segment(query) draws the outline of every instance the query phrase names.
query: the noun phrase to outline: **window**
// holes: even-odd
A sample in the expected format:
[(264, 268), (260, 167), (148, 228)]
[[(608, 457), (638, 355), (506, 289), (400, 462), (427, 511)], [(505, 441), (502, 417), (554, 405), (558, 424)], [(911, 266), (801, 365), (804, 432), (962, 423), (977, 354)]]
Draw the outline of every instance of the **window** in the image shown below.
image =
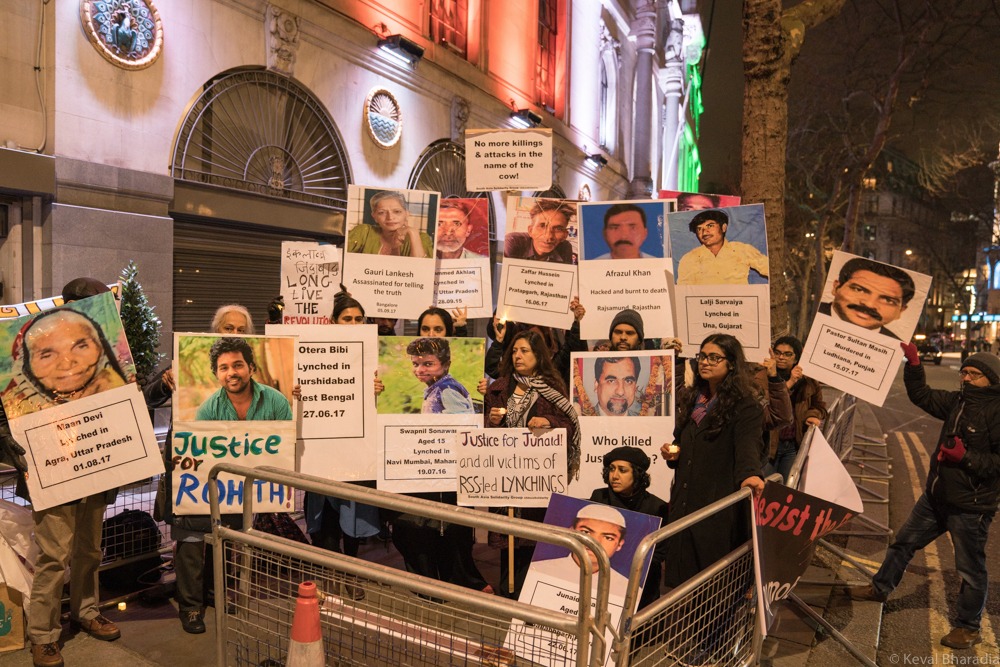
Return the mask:
[(869, 214), (877, 214), (879, 211), (879, 197), (876, 193), (876, 195), (869, 195), (865, 197), (865, 212)]
[(458, 54), (463, 58), (467, 57), (467, 36), (468, 0), (433, 0), (430, 7), (430, 24), (431, 40)]
[(554, 113), (555, 107), (555, 87), (556, 67), (558, 0), (539, 0), (538, 11), (538, 42), (536, 64), (536, 93), (539, 105), (545, 107), (550, 113)]

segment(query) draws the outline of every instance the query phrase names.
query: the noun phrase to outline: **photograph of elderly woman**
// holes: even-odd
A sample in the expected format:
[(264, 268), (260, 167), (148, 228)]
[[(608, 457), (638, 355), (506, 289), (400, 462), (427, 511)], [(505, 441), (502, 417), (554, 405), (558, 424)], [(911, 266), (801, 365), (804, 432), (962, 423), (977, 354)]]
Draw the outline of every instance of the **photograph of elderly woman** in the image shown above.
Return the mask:
[(10, 350), (10, 354), (0, 356), (0, 399), (9, 420), (128, 384), (135, 380), (135, 368), (112, 293), (104, 293), (36, 314), (0, 321), (0, 349)]

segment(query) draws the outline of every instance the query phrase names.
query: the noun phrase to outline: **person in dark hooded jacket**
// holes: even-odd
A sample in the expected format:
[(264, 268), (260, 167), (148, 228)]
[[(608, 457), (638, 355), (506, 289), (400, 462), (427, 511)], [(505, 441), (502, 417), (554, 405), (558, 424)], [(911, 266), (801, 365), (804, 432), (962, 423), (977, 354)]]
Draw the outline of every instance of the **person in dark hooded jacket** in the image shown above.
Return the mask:
[(929, 414), (944, 421), (935, 452), (932, 456), (926, 487), (889, 549), (871, 585), (850, 588), (850, 596), (856, 600), (884, 601), (899, 583), (914, 554), (945, 532), (950, 533), (954, 544), (956, 568), (962, 580), (957, 603), (956, 623), (950, 632), (940, 640), (942, 645), (957, 649), (970, 648), (981, 641), (980, 624), (987, 597), (988, 579), (985, 550), (990, 526), (1000, 498), (1000, 359), (993, 354), (982, 352), (971, 355), (960, 364), (961, 388), (957, 391), (931, 389), (927, 384), (916, 346), (905, 342), (903, 348), (907, 361), (904, 371), (904, 380), (909, 400)]

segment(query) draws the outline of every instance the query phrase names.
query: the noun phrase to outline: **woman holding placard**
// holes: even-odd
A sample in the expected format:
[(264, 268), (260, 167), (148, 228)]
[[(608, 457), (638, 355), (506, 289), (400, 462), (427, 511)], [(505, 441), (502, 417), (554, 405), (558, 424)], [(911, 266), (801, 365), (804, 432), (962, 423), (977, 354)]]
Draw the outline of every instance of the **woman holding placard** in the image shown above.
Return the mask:
[[(552, 354), (540, 333), (534, 329), (528, 329), (515, 334), (505, 351), (499, 367), (499, 377), (487, 389), (484, 402), (485, 427), (490, 428), (529, 428), (534, 429), (565, 428), (567, 432), (568, 452), (568, 479), (574, 478), (578, 473), (580, 462), (579, 428), (576, 412), (568, 400), (566, 386), (552, 362)], [(509, 584), (508, 538), (491, 532), (490, 543), (502, 549), (500, 563), (501, 593), (517, 597), (530, 563), (534, 542), (515, 537), (513, 549), (514, 587)], [(522, 518), (539, 521), (544, 518), (545, 508), (525, 508), (521, 510)]]

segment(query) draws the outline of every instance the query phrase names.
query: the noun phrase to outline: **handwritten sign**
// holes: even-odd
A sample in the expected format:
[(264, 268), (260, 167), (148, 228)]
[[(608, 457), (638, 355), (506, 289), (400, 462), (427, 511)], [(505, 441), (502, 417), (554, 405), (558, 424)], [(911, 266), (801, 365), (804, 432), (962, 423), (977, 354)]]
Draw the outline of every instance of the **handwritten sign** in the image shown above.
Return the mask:
[(567, 471), (567, 436), (566, 429), (534, 430), (514, 428), (502, 429), (491, 428), (459, 431), (454, 437), (454, 449), (458, 464), (458, 505), (487, 506), (543, 507), (547, 505), (552, 493), (564, 493), (568, 486)]
[(26, 478), (34, 509), (41, 510), (163, 473), (163, 466), (152, 425), (141, 393), (133, 382), (124, 386), (10, 420), (11, 435), (25, 447), (28, 472)]
[(285, 303), (282, 324), (329, 324), (333, 306), (334, 295), (338, 292), (341, 281), (341, 249), (336, 246), (314, 242), (283, 241), (281, 249), (281, 294)]
[[(211, 470), (217, 463), (227, 462), (252, 467), (265, 465), (294, 470), (295, 464), (295, 423), (291, 421), (245, 421), (239, 422), (197, 421), (193, 422), (175, 422), (173, 426), (170, 463), (172, 481), (174, 513), (179, 515), (206, 514), (210, 512), (208, 477)], [(242, 478), (224, 474), (217, 479), (221, 513), (241, 513), (245, 493), (253, 493), (254, 510), (264, 512), (286, 512), (294, 510), (294, 499), (291, 488), (280, 484), (258, 480), (252, 490), (245, 489)]]
[(552, 184), (552, 130), (547, 128), (533, 129), (467, 129), (465, 158), (466, 164), (466, 189), (471, 192), (498, 190), (548, 190)]

